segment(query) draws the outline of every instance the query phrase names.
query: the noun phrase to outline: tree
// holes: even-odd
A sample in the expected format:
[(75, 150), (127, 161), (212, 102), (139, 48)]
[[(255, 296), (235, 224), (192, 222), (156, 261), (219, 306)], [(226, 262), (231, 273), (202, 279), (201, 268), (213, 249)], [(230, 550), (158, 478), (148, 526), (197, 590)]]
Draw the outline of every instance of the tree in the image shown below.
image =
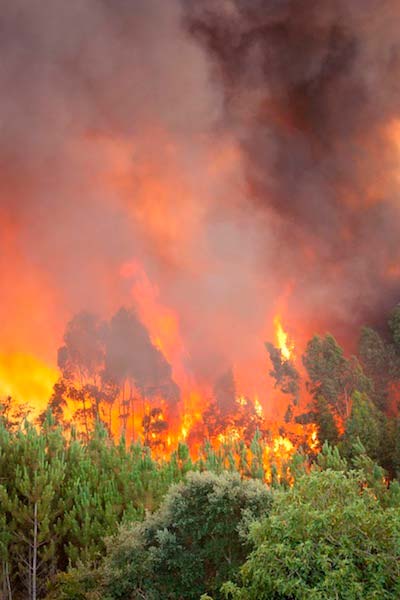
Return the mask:
[[(71, 400), (76, 406), (73, 420), (80, 425), (80, 432), (88, 440), (96, 422), (100, 421), (111, 431), (115, 406), (117, 399), (121, 425), (120, 429), (124, 436), (134, 440), (134, 412), (139, 400), (143, 406), (148, 403), (154, 404), (151, 409), (159, 409), (154, 403), (166, 403), (170, 414), (174, 412), (181, 393), (172, 376), (172, 369), (162, 353), (151, 341), (147, 330), (139, 320), (134, 311), (121, 308), (112, 318), (110, 322), (102, 321), (93, 314), (86, 312), (79, 313), (68, 323), (64, 337), (64, 344), (58, 351), (58, 365), (61, 371), (61, 377), (54, 388), (54, 392), (47, 407), (56, 417), (59, 423), (68, 425), (64, 419), (64, 409)], [(41, 422), (46, 417), (44, 412), (41, 416)]]
[[(48, 414), (40, 429), (25, 422), (17, 431), (10, 431), (0, 419), (0, 596), (7, 600), (30, 600), (43, 597), (45, 589), (50, 585), (52, 597), (58, 600), (66, 593), (56, 575), (65, 571), (64, 587), (77, 590), (74, 579), (76, 573), (83, 577), (83, 587), (90, 584), (89, 571), (99, 564), (105, 552), (105, 538), (114, 533), (119, 523), (142, 519), (147, 510), (152, 511), (158, 508), (162, 499), (170, 485), (181, 480), (192, 466), (187, 447), (181, 445), (168, 461), (158, 463), (152, 459), (149, 448), (137, 443), (127, 447), (124, 438), (117, 444), (110, 438), (106, 429), (98, 423), (86, 442), (72, 428), (67, 439), (55, 424), (54, 419)], [(84, 574), (80, 567), (85, 562)], [(72, 594), (71, 599), (76, 600), (78, 596)]]
[[(364, 472), (335, 470), (329, 469), (322, 471), (316, 469), (297, 480), (290, 490), (276, 492), (272, 509), (269, 515), (251, 528), (250, 541), (255, 547), (240, 571), (240, 583), (229, 582), (223, 586), (225, 597), (237, 600), (296, 600), (334, 598), (353, 600), (368, 600), (396, 598), (400, 596), (400, 547), (398, 542), (400, 533), (399, 500), (386, 506), (366, 485)], [(386, 488), (386, 497), (397, 498)]]
[(284, 393), (292, 397), (292, 401), (295, 406), (298, 404), (300, 389), (300, 376), (297, 370), (291, 360), (284, 359), (281, 350), (270, 343), (266, 343), (265, 345), (270, 357), (273, 368), (268, 374), (275, 380), (275, 387), (279, 388)]
[(388, 401), (390, 384), (395, 376), (396, 364), (396, 358), (394, 348), (390, 345), (385, 343), (381, 336), (374, 330), (368, 327), (364, 327), (361, 332), (359, 343), (359, 352), (364, 371), (373, 383), (373, 388), (370, 392), (370, 397), (378, 408), (385, 412), (388, 408)]
[[(30, 425), (25, 423), (25, 432), (19, 431), (13, 440), (9, 440), (8, 446), (2, 448), (3, 452), (7, 452), (8, 465), (1, 471), (6, 476), (0, 488), (0, 497), (3, 514), (9, 534), (6, 565), (8, 578), (7, 585), (11, 591), (11, 585), (20, 591), (22, 585), (25, 590), (25, 597), (34, 600), (41, 597), (46, 579), (55, 572), (57, 558), (55, 551), (57, 536), (55, 525), (57, 519), (61, 512), (60, 491), (65, 470), (65, 466), (62, 437), (56, 432), (50, 433), (48, 437), (39, 433)], [(12, 561), (13, 570), (9, 569)], [(3, 436), (2, 441), (7, 443)]]
[(393, 342), (397, 352), (400, 352), (400, 304), (398, 304), (392, 311), (390, 315), (388, 323), (390, 331), (392, 336)]
[(209, 438), (216, 437), (221, 433), (225, 431), (228, 427), (233, 425), (239, 406), (236, 400), (237, 399), (236, 386), (232, 369), (230, 369), (216, 380), (213, 387), (213, 398), (203, 413), (202, 420), (205, 427), (204, 436)]
[(233, 372), (231, 368), (215, 381), (213, 391), (213, 398), (202, 414), (203, 436), (209, 439), (216, 439), (221, 435), (221, 439), (225, 439), (226, 444), (232, 441), (231, 436), (236, 438), (238, 435), (249, 445), (262, 424), (263, 419), (260, 411), (255, 404), (248, 398), (244, 396), (238, 397)]
[(332, 408), (339, 418), (344, 421), (350, 415), (351, 407), (351, 398), (354, 391), (369, 392), (371, 388), (371, 383), (363, 372), (362, 368), (356, 357), (346, 358), (342, 349), (332, 335), (328, 334), (323, 338), (315, 335), (308, 343), (303, 358), (303, 362), (309, 377), (309, 390), (314, 397), (322, 396)]
[(155, 514), (147, 516), (143, 523), (130, 527), (124, 527), (109, 546), (104, 575), (104, 597), (111, 599), (134, 597), (181, 599), (198, 599), (203, 592), (217, 593), (222, 582), (228, 577), (232, 577), (239, 566), (244, 560), (249, 547), (242, 538), (251, 520), (264, 514), (270, 507), (270, 492), (259, 481), (241, 481), (237, 474), (225, 473), (219, 476), (206, 472), (201, 474), (193, 473), (188, 475), (186, 481), (170, 489), (159, 510)]
[(49, 408), (61, 412), (68, 399), (73, 401), (77, 406), (75, 413), (75, 420), (81, 421), (86, 439), (89, 439), (89, 435), (94, 423), (104, 417), (101, 412), (102, 404), (108, 400), (112, 402), (114, 397), (108, 398), (103, 379), (105, 356), (105, 350), (104, 341), (106, 329), (106, 324), (89, 312), (80, 312), (67, 325), (64, 337), (64, 345), (58, 350), (58, 365), (62, 374), (62, 378), (56, 386)]
[(144, 439), (144, 443), (148, 446), (154, 449), (165, 449), (165, 434), (168, 429), (168, 424), (161, 409), (159, 408), (153, 408), (143, 417), (142, 424)]
[(142, 397), (150, 398), (163, 397), (173, 404), (179, 401), (179, 389), (173, 380), (171, 367), (160, 350), (151, 341), (148, 331), (140, 321), (134, 311), (121, 308), (112, 318), (106, 338), (106, 373), (108, 378), (116, 380), (120, 384), (130, 379)]
[(33, 409), (27, 404), (18, 402), (9, 396), (0, 400), (0, 423), (9, 431), (15, 432), (29, 415)]
[[(172, 377), (172, 369), (161, 351), (152, 342), (148, 332), (133, 310), (122, 308), (111, 319), (106, 335), (105, 358), (105, 369), (104, 376), (106, 380), (113, 383), (118, 387), (119, 413), (123, 433), (132, 439), (136, 438), (134, 414), (139, 401), (143, 404), (148, 401), (153, 404), (149, 412), (162, 409), (154, 404), (161, 399), (167, 403), (169, 412), (173, 413), (180, 398), (180, 391)], [(154, 424), (154, 414), (146, 414), (142, 424), (148, 429), (144, 432), (146, 441), (153, 440), (147, 434), (150, 426), (155, 424), (155, 430), (161, 430), (160, 421)], [(160, 441), (157, 436), (156, 442)], [(162, 422), (167, 423), (164, 418)]]
[(319, 395), (313, 399), (312, 406), (312, 417), (317, 427), (318, 439), (321, 445), (328, 441), (331, 444), (337, 444), (339, 439), (339, 433), (332, 409), (324, 397)]
[[(2, 509), (0, 513), (0, 553), (1, 565), (0, 580), (2, 591), (1, 597), (5, 600), (12, 600), (12, 585), (11, 578), (12, 560), (10, 548), (13, 532), (10, 516), (6, 514), (4, 502), (8, 502), (8, 490), (4, 485), (0, 485), (0, 505)], [(12, 439), (7, 420), (1, 418), (0, 425), (0, 472), (3, 479), (9, 477), (9, 470), (10, 466), (9, 461), (10, 450)]]
[(237, 404), (236, 399), (237, 394), (235, 382), (232, 369), (230, 369), (215, 381), (214, 388), (214, 399), (217, 407), (222, 416), (225, 417), (235, 412)]
[(352, 399), (352, 407), (350, 416), (346, 423), (343, 441), (343, 448), (345, 456), (352, 456), (353, 446), (357, 439), (361, 442), (365, 449), (368, 456), (375, 460), (379, 459), (382, 439), (382, 432), (383, 416), (369, 398), (366, 394), (362, 394), (358, 392), (354, 392)]

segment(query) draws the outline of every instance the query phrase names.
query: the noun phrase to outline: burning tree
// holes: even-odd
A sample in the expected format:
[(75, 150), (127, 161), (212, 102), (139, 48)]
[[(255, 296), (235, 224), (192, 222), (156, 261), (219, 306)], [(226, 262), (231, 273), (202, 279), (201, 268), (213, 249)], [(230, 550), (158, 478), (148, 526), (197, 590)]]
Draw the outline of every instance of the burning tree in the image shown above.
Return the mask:
[(141, 324), (134, 312), (121, 308), (108, 323), (89, 313), (80, 313), (68, 323), (64, 339), (64, 345), (59, 349), (58, 362), (62, 376), (55, 386), (48, 406), (61, 423), (73, 404), (77, 407), (72, 414), (73, 420), (80, 425), (87, 440), (95, 421), (101, 421), (114, 433), (120, 432), (132, 439), (136, 434), (143, 435), (148, 443), (162, 435), (169, 425), (163, 416), (163, 428), (160, 419), (161, 409), (151, 405), (162, 403), (164, 410), (173, 414), (180, 396), (179, 389), (173, 380), (170, 366), (159, 349), (154, 346), (145, 327)]
[(115, 394), (109, 394), (109, 390), (104, 377), (105, 355), (105, 340), (106, 324), (90, 313), (82, 312), (77, 315), (68, 323), (64, 337), (64, 345), (58, 350), (58, 365), (61, 371), (61, 378), (50, 402), (50, 406), (59, 410), (67, 405), (70, 400), (76, 407), (72, 418), (82, 425), (87, 439), (95, 421), (100, 420), (107, 422), (105, 415), (105, 408), (108, 404), (110, 414), (112, 405), (115, 399)]
[(179, 389), (173, 380), (171, 368), (160, 350), (153, 345), (146, 329), (139, 320), (134, 312), (121, 308), (111, 320), (106, 337), (105, 360), (105, 377), (116, 384), (119, 389), (119, 417), (122, 422), (122, 430), (127, 433), (128, 421), (131, 420), (131, 436), (135, 436), (135, 425), (137, 428), (137, 418), (135, 422), (135, 413), (147, 422), (151, 414), (145, 415), (147, 405), (159, 401), (164, 402), (164, 407), (173, 412), (180, 397)]

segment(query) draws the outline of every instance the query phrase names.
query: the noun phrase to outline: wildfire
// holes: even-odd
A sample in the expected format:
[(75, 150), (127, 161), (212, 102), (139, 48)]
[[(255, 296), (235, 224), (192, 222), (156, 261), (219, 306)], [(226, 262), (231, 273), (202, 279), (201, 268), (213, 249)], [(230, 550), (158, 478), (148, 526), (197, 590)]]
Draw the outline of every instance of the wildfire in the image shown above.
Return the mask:
[[(217, 452), (231, 448), (237, 462), (243, 450), (238, 447), (245, 442), (250, 461), (252, 461), (250, 448), (255, 435), (259, 441), (266, 480), (271, 481), (273, 468), (278, 477), (285, 473), (286, 465), (301, 446), (314, 451), (319, 445), (314, 427), (284, 423), (264, 413), (270, 403), (275, 403), (274, 390), (263, 389), (257, 385), (257, 378), (265, 368), (261, 362), (253, 365), (249, 361), (244, 369), (232, 369), (231, 385), (228, 377), (220, 394), (220, 399), (216, 401), (212, 385), (208, 382), (199, 383), (189, 368), (190, 358), (185, 346), (178, 313), (162, 301), (160, 290), (138, 260), (133, 260), (123, 264), (119, 275), (128, 285), (135, 310), (131, 314), (143, 324), (153, 345), (164, 356), (171, 368), (171, 375), (180, 392), (180, 399), (174, 406), (163, 393), (146, 395), (132, 378), (124, 380), (113, 400), (105, 400), (100, 407), (100, 416), (115, 437), (123, 434), (128, 441), (139, 440), (150, 446), (155, 456), (164, 459), (182, 442), (187, 443), (193, 459), (200, 455), (202, 445), (206, 439)], [(32, 405), (36, 414), (45, 407), (60, 373), (29, 354), (0, 354), (0, 396), (9, 396)], [(80, 426), (74, 415), (79, 413), (80, 419), (90, 405), (90, 398), (85, 397), (85, 385), (94, 386), (101, 380), (101, 364), (98, 373), (89, 380), (76, 382), (77, 393), (67, 394), (66, 421), (74, 421), (79, 430)], [(294, 346), (283, 326), (279, 313), (271, 320), (276, 344), (285, 360), (293, 359)], [(81, 424), (83, 434), (89, 430), (84, 419)]]

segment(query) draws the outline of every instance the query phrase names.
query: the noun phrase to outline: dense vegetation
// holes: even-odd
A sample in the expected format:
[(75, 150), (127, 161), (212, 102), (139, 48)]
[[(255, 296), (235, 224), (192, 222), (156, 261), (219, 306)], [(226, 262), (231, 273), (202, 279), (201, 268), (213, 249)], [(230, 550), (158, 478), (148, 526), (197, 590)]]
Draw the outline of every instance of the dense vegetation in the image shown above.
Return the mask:
[[(267, 347), (273, 368), (270, 372), (280, 390), (287, 395), (289, 401), (286, 416), (288, 422), (308, 423), (312, 422), (316, 424), (321, 445), (326, 441), (333, 445), (338, 445), (343, 455), (348, 458), (352, 457), (354, 440), (359, 438), (370, 456), (384, 467), (390, 477), (400, 477), (400, 422), (399, 417), (400, 395), (400, 305), (394, 309), (381, 333), (369, 327), (362, 328), (357, 354), (347, 357), (343, 349), (332, 335), (314, 336), (307, 344), (302, 359), (305, 375), (301, 373), (290, 360), (285, 360), (279, 351), (268, 343)], [(309, 403), (306, 411), (298, 415), (298, 400), (301, 392), (308, 394)]]
[(1, 503), (0, 538), (2, 593), (4, 599), (44, 598), (48, 600), (193, 599), (199, 598), (268, 599), (343, 598), (354, 599), (397, 598), (400, 593), (400, 487), (396, 480), (388, 481), (382, 468), (370, 458), (358, 439), (353, 446), (351, 459), (342, 458), (338, 449), (326, 444), (311, 467), (302, 454), (295, 455), (288, 466), (291, 482), (287, 478), (268, 487), (258, 478), (242, 478), (230, 457), (233, 449), (227, 447), (217, 454), (207, 447), (198, 461), (192, 464), (184, 445), (166, 462), (154, 462), (145, 447), (113, 443), (102, 428), (95, 430), (88, 444), (76, 439), (67, 441), (60, 430), (48, 421), (40, 432), (28, 424), (14, 435), (2, 423), (0, 430)]
[(288, 396), (287, 422), (316, 423), (322, 451), (317, 455), (300, 448), (277, 477), (272, 465), (269, 487), (263, 463), (263, 436), (256, 430), (252, 440), (221, 445), (217, 452), (206, 442), (195, 462), (184, 443), (165, 460), (154, 460), (147, 444), (111, 440), (106, 424), (98, 418), (79, 435), (71, 424), (66, 430), (56, 411), (41, 416), (40, 425), (31, 425), (9, 400), (0, 405), (0, 598), (7, 600), (117, 600), (121, 599), (172, 600), (207, 598), (304, 600), (309, 599), (375, 599), (400, 597), (400, 487), (397, 482), (400, 465), (400, 432), (397, 397), (400, 380), (400, 307), (391, 314), (385, 335), (364, 328), (357, 357), (347, 357), (332, 335), (312, 338), (303, 356), (310, 405), (300, 413), (298, 403), (304, 376), (272, 346), (268, 345), (276, 385)]
[[(180, 445), (167, 461), (153, 460), (149, 448), (138, 443), (127, 446), (124, 439), (115, 444), (100, 423), (86, 441), (73, 434), (67, 437), (49, 414), (40, 429), (25, 421), (19, 426), (3, 414), (0, 423), (0, 534), (1, 586), (3, 597), (9, 599), (43, 598), (49, 590), (49, 584), (57, 579), (57, 574), (68, 572), (63, 582), (72, 586), (70, 598), (77, 598), (74, 577), (77, 567), (98, 567), (106, 550), (106, 538), (116, 532), (119, 525), (138, 522), (157, 509), (172, 484), (182, 481), (188, 472), (196, 471), (217, 474), (223, 478), (225, 471), (236, 472), (236, 482), (239, 488), (236, 507), (231, 507), (239, 521), (241, 507), (254, 510), (250, 496), (253, 489), (261, 490), (260, 503), (267, 493), (266, 487), (253, 481), (241, 485), (233, 453), (241, 452), (243, 458), (237, 466), (251, 477), (260, 480), (264, 478), (260, 456), (261, 451), (256, 439), (248, 450), (241, 443), (234, 448), (227, 445), (215, 453), (209, 444), (204, 447), (198, 460), (193, 464), (186, 445)], [(187, 512), (193, 511), (192, 519), (194, 525), (205, 518), (205, 513), (198, 514), (194, 504), (188, 505)], [(233, 548), (231, 554), (245, 559), (239, 548)], [(54, 598), (61, 598), (61, 592), (56, 590)], [(226, 504), (215, 509), (224, 512)], [(212, 527), (212, 512), (209, 518), (210, 532)], [(227, 569), (223, 573), (230, 576), (231, 571)], [(216, 484), (216, 480), (210, 479), (210, 485)]]
[(248, 523), (267, 512), (271, 503), (270, 493), (262, 483), (252, 480), (241, 480), (238, 474), (228, 473), (217, 475), (206, 472), (190, 474), (185, 482), (171, 488), (158, 511), (153, 515), (148, 515), (143, 523), (133, 526), (124, 526), (109, 548), (103, 576), (105, 597), (113, 600), (129, 597), (134, 591), (139, 597), (139, 592), (147, 598), (184, 598), (196, 600), (206, 589), (217, 594), (220, 587), (225, 580), (235, 576), (236, 571), (244, 561), (250, 548), (245, 536)]
[[(331, 454), (328, 458), (328, 468), (322, 469), (314, 468), (309, 475), (299, 478), (291, 489), (275, 491), (272, 511), (258, 523), (254, 523), (248, 539), (254, 548), (240, 571), (239, 583), (227, 582), (223, 587), (225, 597), (237, 600), (312, 599), (329, 599), (368, 600), (400, 597), (400, 488), (396, 482), (388, 488), (383, 482), (382, 473), (365, 457), (359, 457), (359, 468), (349, 469), (345, 462)], [(331, 451), (326, 446), (328, 456)]]

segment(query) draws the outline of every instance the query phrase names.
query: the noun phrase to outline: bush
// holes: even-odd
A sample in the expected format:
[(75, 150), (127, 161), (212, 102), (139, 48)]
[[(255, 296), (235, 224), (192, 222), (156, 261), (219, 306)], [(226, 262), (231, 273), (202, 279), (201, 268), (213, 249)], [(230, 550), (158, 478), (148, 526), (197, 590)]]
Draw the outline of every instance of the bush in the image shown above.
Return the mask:
[(172, 487), (158, 511), (152, 515), (148, 515), (143, 523), (122, 527), (117, 537), (111, 540), (105, 563), (103, 598), (111, 599), (145, 598), (149, 600), (198, 599), (201, 594), (208, 592), (218, 598), (218, 591), (223, 581), (233, 577), (249, 552), (249, 544), (246, 540), (249, 523), (267, 512), (271, 503), (269, 490), (258, 481), (243, 481), (237, 474), (227, 473), (218, 476), (209, 472), (189, 474), (186, 481)]

